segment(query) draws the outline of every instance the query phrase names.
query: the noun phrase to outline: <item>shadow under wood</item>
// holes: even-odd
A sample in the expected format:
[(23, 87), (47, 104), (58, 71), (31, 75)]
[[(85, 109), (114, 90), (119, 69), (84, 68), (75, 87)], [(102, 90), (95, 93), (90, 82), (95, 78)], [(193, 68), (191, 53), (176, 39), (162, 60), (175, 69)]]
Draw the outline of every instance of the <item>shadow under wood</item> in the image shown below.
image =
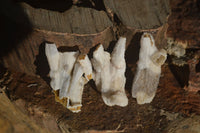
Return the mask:
[(189, 65), (185, 65), (180, 67), (181, 66), (172, 65), (174, 64), (170, 63), (169, 67), (174, 76), (180, 85), (181, 87), (182, 88), (186, 86), (188, 86), (189, 78), (190, 71), (189, 69)]
[(199, 62), (196, 66), (196, 72), (199, 73), (200, 71), (200, 59)]
[(96, 45), (89, 50), (88, 55), (88, 56), (90, 59), (93, 58), (93, 54), (96, 49), (97, 49), (99, 45), (100, 45), (102, 44), (98, 44)]
[(200, 0), (196, 0), (196, 5), (199, 11), (200, 11)]
[(101, 11), (101, 10), (106, 11), (106, 10), (103, 0), (73, 0), (73, 4), (79, 7), (81, 7), (92, 8), (96, 10)]
[(1, 42), (0, 55), (2, 57), (6, 56), (8, 53), (17, 48), (20, 43), (25, 39), (26, 39), (28, 35), (32, 32), (32, 26), (26, 15), (21, 7), (17, 4), (10, 0), (1, 0), (0, 3), (0, 38)]
[(48, 76), (50, 69), (47, 58), (45, 54), (45, 42), (43, 43), (39, 46), (39, 53), (36, 57), (36, 59), (34, 63), (34, 64), (36, 67), (36, 73), (38, 76), (39, 74), (41, 78), (44, 79), (45, 82), (46, 80), (47, 84), (50, 84), (50, 77)]
[(80, 51), (78, 46), (74, 46), (70, 47), (66, 46), (61, 46), (57, 48), (59, 52), (69, 52), (76, 51)]
[(125, 54), (126, 62), (128, 64), (132, 64), (132, 65), (136, 64), (137, 60), (138, 62), (139, 57), (140, 43), (140, 39), (142, 35), (142, 33), (136, 33), (133, 37), (131, 41), (130, 40), (130, 45), (128, 46)]
[(2, 65), (0, 63), (0, 78), (1, 80), (6, 72), (6, 68)]
[(63, 12), (69, 9), (70, 9), (73, 4), (72, 0), (14, 0), (17, 2), (24, 2), (28, 4), (34, 8), (39, 8), (49, 10), (61, 12)]
[(111, 41), (107, 49), (105, 50), (111, 54), (117, 42), (118, 41)]
[(130, 44), (127, 49), (125, 55), (126, 64), (127, 64), (125, 75), (126, 77), (126, 84), (125, 88), (130, 92), (131, 92), (132, 84), (133, 80), (137, 65), (137, 61), (139, 60), (140, 42), (140, 40), (142, 33), (136, 33), (133, 37), (131, 41), (130, 40)]
[(105, 11), (106, 9), (104, 4), (102, 0), (15, 0), (15, 2), (24, 2), (28, 4), (34, 8), (39, 8), (48, 10), (61, 12), (61, 13), (66, 11), (70, 9), (73, 5), (77, 5), (75, 6), (80, 7), (93, 8), (93, 9), (101, 11), (101, 10)]

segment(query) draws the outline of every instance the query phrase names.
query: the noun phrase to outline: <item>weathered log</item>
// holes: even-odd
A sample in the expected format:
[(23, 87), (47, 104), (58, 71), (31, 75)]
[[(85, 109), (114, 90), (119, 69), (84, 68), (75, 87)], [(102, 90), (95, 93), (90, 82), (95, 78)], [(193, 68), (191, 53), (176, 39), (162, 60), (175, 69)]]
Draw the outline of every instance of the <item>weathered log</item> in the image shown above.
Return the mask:
[[(2, 59), (1, 62), (4, 66), (23, 72), (34, 75), (35, 73), (39, 73), (36, 70), (43, 71), (43, 67), (45, 71), (48, 70), (48, 66), (44, 52), (44, 42), (53, 42), (62, 50), (71, 50), (78, 49), (83, 53), (88, 53), (91, 48), (100, 43), (101, 43), (107, 48), (110, 42), (114, 40), (113, 32), (111, 28), (112, 24), (105, 12), (96, 10), (91, 8), (86, 8), (73, 6), (68, 10), (64, 12), (58, 12), (44, 9), (34, 8), (22, 2), (20, 9), (24, 11), (18, 13), (25, 17), (21, 17), (22, 21), (18, 22), (19, 17), (12, 17), (12, 14), (7, 13), (6, 17), (10, 20), (11, 17), (13, 23), (19, 23), (15, 26), (21, 27), (15, 32), (16, 35), (20, 34), (20, 29), (32, 29), (28, 32), (22, 33), (27, 35), (21, 35), (20, 42), (16, 36), (14, 41), (10, 41), (8, 36), (4, 41), (4, 46), (15, 46), (14, 50), (10, 50), (10, 49), (6, 51), (2, 50), (1, 55)], [(12, 8), (17, 11), (19, 10), (19, 4), (15, 3), (15, 4), (12, 3)], [(9, 2), (8, 5), (11, 5)], [(5, 12), (2, 13), (5, 14)]]
[(142, 0), (144, 1), (138, 0), (104, 0), (105, 7), (106, 7), (108, 11), (110, 11), (115, 14), (116, 14), (119, 19), (126, 27), (134, 29), (144, 30), (151, 29), (155, 29), (161, 26), (165, 23), (166, 23), (168, 14), (169, 14), (169, 7), (168, 0)]

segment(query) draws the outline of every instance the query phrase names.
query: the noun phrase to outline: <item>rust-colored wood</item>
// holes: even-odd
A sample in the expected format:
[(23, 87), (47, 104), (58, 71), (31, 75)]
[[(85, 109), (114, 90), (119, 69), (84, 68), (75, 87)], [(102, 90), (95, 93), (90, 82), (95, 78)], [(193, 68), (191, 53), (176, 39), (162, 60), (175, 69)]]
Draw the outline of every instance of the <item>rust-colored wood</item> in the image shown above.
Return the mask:
[(174, 39), (174, 41), (181, 45), (182, 45), (187, 48), (191, 48), (193, 49), (200, 48), (199, 41), (200, 43), (200, 37), (199, 39), (200, 34), (199, 29), (200, 31), (200, 15), (199, 13), (200, 9), (200, 5), (198, 0), (187, 0), (189, 1), (181, 0), (170, 0), (171, 13), (168, 20), (169, 27), (167, 31), (167, 37), (170, 37)]

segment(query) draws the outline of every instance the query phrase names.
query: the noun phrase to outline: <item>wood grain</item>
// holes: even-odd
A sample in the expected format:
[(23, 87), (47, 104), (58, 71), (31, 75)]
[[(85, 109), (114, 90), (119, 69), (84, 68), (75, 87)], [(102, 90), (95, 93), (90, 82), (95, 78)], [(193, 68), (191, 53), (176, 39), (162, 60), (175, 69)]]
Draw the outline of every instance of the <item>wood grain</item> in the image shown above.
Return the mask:
[(40, 29), (41, 30), (52, 31), (61, 33), (65, 33), (86, 34), (91, 34), (98, 33), (103, 31), (107, 28), (112, 26), (112, 23), (104, 11), (98, 11), (94, 9), (90, 8), (72, 6), (70, 9), (64, 12), (59, 12), (48, 10), (37, 8), (32, 8), (30, 5), (23, 3), (21, 4), (23, 8), (34, 28)]
[(143, 29), (141, 30), (148, 29), (154, 29), (159, 27), (166, 23), (169, 12), (170, 11), (169, 6), (168, 0), (104, 0), (105, 7), (113, 12), (113, 13), (117, 15), (117, 16), (124, 25), (130, 28), (139, 29)]

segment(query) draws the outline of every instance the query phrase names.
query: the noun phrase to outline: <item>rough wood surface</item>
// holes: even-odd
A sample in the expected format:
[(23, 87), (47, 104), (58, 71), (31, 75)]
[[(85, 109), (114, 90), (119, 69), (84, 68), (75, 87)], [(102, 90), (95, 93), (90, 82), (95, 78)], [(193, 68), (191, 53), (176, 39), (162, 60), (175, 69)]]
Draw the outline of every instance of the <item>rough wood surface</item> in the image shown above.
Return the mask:
[(64, 12), (60, 13), (60, 12), (53, 11), (42, 9), (33, 8), (27, 4), (23, 3), (24, 4), (21, 4), (30, 21), (34, 28), (40, 29), (42, 30), (58, 32), (66, 33), (87, 34), (91, 34), (98, 33), (103, 31), (107, 28), (112, 26), (112, 23), (104, 11), (98, 11), (94, 9), (90, 8), (79, 7), (73, 6), (68, 10)]
[[(160, 84), (158, 87), (157, 93), (153, 102), (153, 103), (156, 107), (165, 109), (169, 111), (182, 113), (189, 116), (190, 115), (193, 113), (198, 114), (200, 114), (200, 95), (197, 93), (186, 92), (181, 86), (181, 82), (177, 82), (179, 81), (178, 78), (179, 78), (177, 72), (182, 73), (182, 81), (183, 83), (183, 78), (186, 78), (187, 74), (185, 68), (181, 67), (182, 68), (172, 65), (174, 66), (170, 65), (168, 66), (164, 66), (162, 70), (163, 76), (160, 80)], [(184, 74), (183, 72), (184, 70)]]
[(169, 7), (168, 0), (116, 0), (104, 0), (105, 7), (110, 11), (117, 15), (117, 16), (122, 23), (126, 26), (130, 28), (143, 30), (148, 29), (154, 29), (159, 27), (166, 23), (168, 14), (169, 14)]
[[(28, 133), (26, 132), (33, 133), (39, 133), (37, 132), (44, 133), (50, 133), (50, 131), (48, 131), (45, 129), (43, 129), (37, 125), (27, 116), (23, 113), (21, 112), (19, 108), (18, 108), (12, 103), (11, 102), (5, 94), (6, 93), (2, 92), (0, 94), (0, 132), (3, 133)], [(0, 92), (2, 89), (3, 88), (0, 88)]]
[(200, 37), (199, 39), (200, 34), (199, 29), (200, 31), (200, 13), (199, 15), (200, 8), (200, 4), (198, 0), (187, 0), (189, 1), (181, 0), (170, 0), (171, 13), (168, 20), (169, 27), (167, 31), (167, 36), (173, 38), (176, 43), (182, 45), (187, 48), (200, 48), (199, 41), (200, 43)]

